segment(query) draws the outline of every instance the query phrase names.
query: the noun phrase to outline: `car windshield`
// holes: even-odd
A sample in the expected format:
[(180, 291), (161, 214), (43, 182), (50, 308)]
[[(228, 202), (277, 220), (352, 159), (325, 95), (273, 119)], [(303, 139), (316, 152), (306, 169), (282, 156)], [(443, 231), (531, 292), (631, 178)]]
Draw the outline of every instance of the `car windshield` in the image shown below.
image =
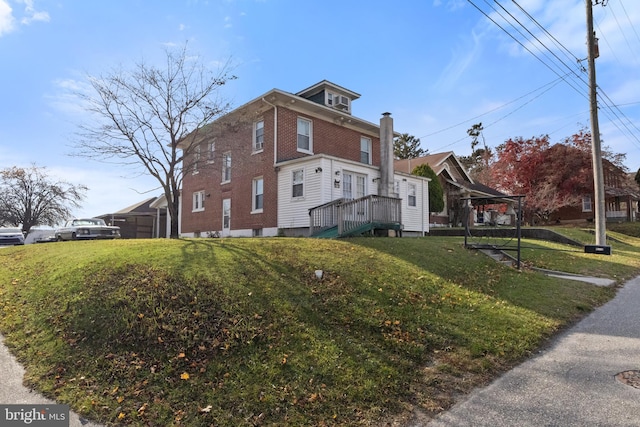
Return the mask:
[(105, 225), (105, 224), (102, 220), (98, 219), (83, 219), (79, 220), (74, 220), (72, 224), (73, 225), (75, 226), (80, 225)]

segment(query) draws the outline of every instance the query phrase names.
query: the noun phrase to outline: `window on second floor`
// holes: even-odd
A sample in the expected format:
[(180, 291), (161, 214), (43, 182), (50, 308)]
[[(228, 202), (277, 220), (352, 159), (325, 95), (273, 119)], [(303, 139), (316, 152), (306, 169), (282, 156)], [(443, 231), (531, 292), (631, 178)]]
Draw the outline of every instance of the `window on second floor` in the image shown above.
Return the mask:
[(264, 145), (264, 121), (261, 120), (255, 123), (254, 122), (253, 143), (253, 152), (263, 151)]
[(408, 195), (407, 202), (409, 207), (415, 207), (417, 206), (416, 199), (416, 184), (412, 183), (408, 183)]
[(367, 164), (372, 164), (372, 158), (371, 154), (372, 148), (372, 143), (371, 138), (361, 137), (360, 162)]
[(231, 179), (231, 154), (230, 152), (226, 152), (225, 154), (224, 152), (222, 159), (223, 159), (222, 170), (222, 182), (229, 182)]
[(304, 170), (302, 169), (292, 171), (292, 197), (295, 198), (304, 197)]
[(214, 162), (215, 154), (215, 141), (210, 141), (207, 146), (207, 162), (212, 163)]
[(302, 118), (297, 118), (297, 147), (298, 151), (308, 152), (310, 153), (313, 151), (312, 146), (312, 121)]
[(203, 191), (198, 191), (193, 193), (192, 206), (192, 211), (195, 212), (204, 211), (204, 204), (205, 192)]
[(263, 177), (253, 179), (252, 187), (252, 212), (261, 212), (263, 209)]
[(198, 169), (201, 156), (201, 146), (197, 144), (194, 148), (193, 153), (193, 160), (191, 169), (193, 174), (197, 174), (198, 173)]

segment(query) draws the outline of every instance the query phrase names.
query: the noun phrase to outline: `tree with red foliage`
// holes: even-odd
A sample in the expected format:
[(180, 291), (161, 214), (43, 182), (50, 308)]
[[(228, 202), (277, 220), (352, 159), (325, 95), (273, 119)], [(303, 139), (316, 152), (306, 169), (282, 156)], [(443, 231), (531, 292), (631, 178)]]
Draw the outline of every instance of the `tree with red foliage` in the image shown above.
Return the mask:
[(550, 146), (548, 134), (537, 137), (526, 139), (521, 137), (509, 139), (496, 148), (496, 161), (491, 164), (491, 173), (493, 180), (493, 184), (498, 189), (508, 194), (529, 196), (534, 188), (538, 187), (541, 176), (538, 172), (544, 161), (544, 154)]
[[(547, 222), (551, 213), (563, 207), (577, 204), (585, 194), (593, 194), (593, 172), (591, 156), (591, 133), (581, 128), (579, 132), (559, 143), (551, 145), (547, 135), (526, 139), (521, 137), (508, 140), (496, 149), (496, 160), (491, 166), (491, 172), (496, 188), (508, 194), (524, 195), (524, 218), (528, 223)], [(624, 169), (624, 154), (615, 154), (604, 148), (602, 156), (615, 165)]]

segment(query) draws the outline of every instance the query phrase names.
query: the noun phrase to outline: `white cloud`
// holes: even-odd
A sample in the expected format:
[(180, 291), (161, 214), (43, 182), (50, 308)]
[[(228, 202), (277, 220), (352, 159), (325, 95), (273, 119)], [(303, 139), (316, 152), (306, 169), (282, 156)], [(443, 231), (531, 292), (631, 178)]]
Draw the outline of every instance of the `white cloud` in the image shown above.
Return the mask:
[[(466, 0), (446, 0), (446, 7), (449, 11), (453, 11), (457, 10), (461, 8), (466, 4)], [(433, 2), (433, 6), (438, 7), (443, 5), (443, 0), (434, 0)]]
[(46, 167), (50, 175), (76, 185), (84, 185), (88, 187), (86, 197), (81, 203), (81, 208), (72, 214), (76, 217), (90, 217), (114, 212), (144, 200), (161, 194), (162, 190), (158, 189), (159, 184), (152, 178), (147, 176), (123, 177), (116, 166), (101, 166), (95, 163), (87, 162), (84, 168), (53, 166), (55, 167)]
[[(19, 0), (18, 3), (24, 4), (24, 16), (18, 19), (22, 25), (28, 25), (34, 22), (50, 22), (50, 17), (48, 12), (35, 9), (33, 0)], [(16, 17), (14, 16), (14, 12), (7, 0), (0, 0), (0, 37), (4, 34), (10, 33), (11, 31), (15, 30)]]
[(30, 23), (35, 21), (48, 22), (50, 21), (50, 17), (47, 11), (38, 11), (35, 9), (33, 3), (35, 2), (32, 0), (22, 0), (25, 5), (25, 14), (26, 16), (21, 19), (21, 23), (25, 25), (29, 25)]
[(453, 58), (445, 68), (438, 80), (436, 82), (434, 86), (445, 91), (453, 87), (458, 80), (480, 55), (482, 50), (481, 37), (474, 32), (472, 34), (472, 46), (468, 45), (456, 48), (456, 51), (453, 52)]
[(44, 97), (53, 108), (70, 116), (80, 117), (85, 116), (89, 106), (82, 99), (81, 95), (90, 95), (92, 92), (92, 88), (89, 82), (68, 78), (66, 79), (58, 79), (53, 81), (54, 90), (54, 94), (46, 94)]
[(8, 3), (4, 0), (0, 0), (0, 36), (7, 33), (11, 32), (14, 28), (14, 18), (12, 14), (12, 9)]

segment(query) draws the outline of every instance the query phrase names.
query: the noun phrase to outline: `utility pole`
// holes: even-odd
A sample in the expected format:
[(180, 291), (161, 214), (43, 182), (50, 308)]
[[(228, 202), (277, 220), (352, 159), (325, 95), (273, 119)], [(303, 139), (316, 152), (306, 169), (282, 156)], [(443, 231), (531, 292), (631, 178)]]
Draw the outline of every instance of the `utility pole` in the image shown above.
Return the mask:
[[(598, 118), (597, 93), (595, 59), (597, 57), (595, 33), (593, 27), (593, 19), (592, 0), (585, 0), (587, 9), (587, 34), (588, 56), (588, 66), (590, 89), (590, 113), (592, 148), (592, 160), (594, 173), (595, 213), (596, 235), (596, 246), (602, 248), (601, 251), (610, 254), (610, 248), (605, 252), (606, 240), (606, 220), (604, 184), (601, 145)], [(605, 5), (606, 0), (595, 0), (595, 5), (600, 4)]]

